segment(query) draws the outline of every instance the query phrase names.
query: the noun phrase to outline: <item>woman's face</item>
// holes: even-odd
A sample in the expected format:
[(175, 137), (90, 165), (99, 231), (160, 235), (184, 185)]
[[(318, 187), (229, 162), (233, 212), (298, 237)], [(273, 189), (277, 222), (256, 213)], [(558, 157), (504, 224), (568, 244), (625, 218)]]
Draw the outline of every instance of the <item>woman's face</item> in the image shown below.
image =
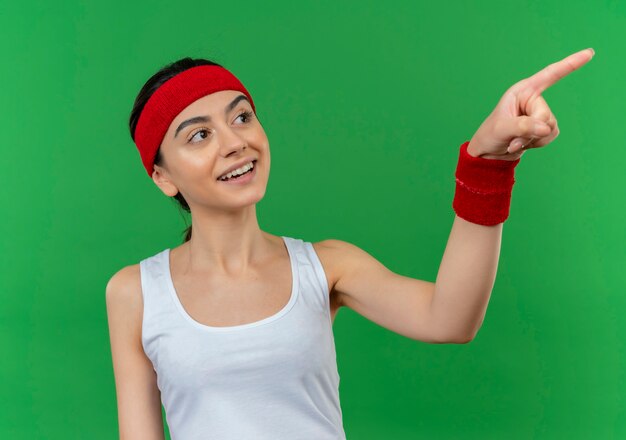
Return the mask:
[[(197, 205), (222, 209), (239, 208), (256, 203), (264, 196), (269, 176), (270, 162), (269, 141), (249, 102), (242, 92), (231, 90), (223, 90), (203, 97), (195, 101), (178, 114), (169, 126), (161, 145), (162, 166), (154, 165), (153, 179), (166, 195), (173, 196), (180, 191), (190, 207)], [(241, 165), (255, 160), (249, 176), (243, 176), (242, 179), (252, 178), (246, 182), (222, 182), (219, 178), (236, 165)]]

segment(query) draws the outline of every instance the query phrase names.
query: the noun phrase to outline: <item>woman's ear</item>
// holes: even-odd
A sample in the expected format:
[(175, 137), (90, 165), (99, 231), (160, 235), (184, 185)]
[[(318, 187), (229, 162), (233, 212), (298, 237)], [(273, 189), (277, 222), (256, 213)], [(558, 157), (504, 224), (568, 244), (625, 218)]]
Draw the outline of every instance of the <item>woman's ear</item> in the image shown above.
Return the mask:
[(179, 192), (178, 189), (169, 178), (167, 171), (162, 167), (158, 165), (153, 165), (153, 169), (152, 178), (155, 184), (160, 188), (163, 193), (169, 197), (173, 197)]

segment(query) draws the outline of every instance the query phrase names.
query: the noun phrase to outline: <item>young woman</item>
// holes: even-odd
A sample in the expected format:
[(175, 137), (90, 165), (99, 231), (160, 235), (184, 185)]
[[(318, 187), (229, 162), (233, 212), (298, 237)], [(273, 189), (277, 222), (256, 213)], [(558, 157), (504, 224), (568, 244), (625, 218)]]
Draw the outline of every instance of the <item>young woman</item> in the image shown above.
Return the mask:
[(209, 60), (184, 58), (163, 68), (148, 80), (137, 96), (130, 118), (130, 131), (147, 173), (166, 196), (175, 198), (192, 216), (183, 244), (160, 252), (114, 273), (106, 287), (106, 301), (117, 395), (120, 439), (163, 439), (162, 403), (173, 440), (212, 439), (344, 439), (332, 325), (338, 309), (344, 305), (382, 326), (408, 338), (431, 343), (465, 343), (472, 340), (483, 321), (495, 277), (503, 222), (508, 216), (514, 169), (530, 142), (535, 147), (545, 146), (559, 134), (556, 121), (540, 93), (560, 78), (588, 62), (592, 52), (582, 50), (514, 85), (471, 139), (461, 145), (456, 173), (455, 220), (435, 283), (406, 277), (392, 272), (365, 251), (345, 241), (330, 239), (314, 243), (262, 231), (258, 223), (255, 206), (264, 196), (270, 172), (270, 147), (250, 93), (230, 71)]

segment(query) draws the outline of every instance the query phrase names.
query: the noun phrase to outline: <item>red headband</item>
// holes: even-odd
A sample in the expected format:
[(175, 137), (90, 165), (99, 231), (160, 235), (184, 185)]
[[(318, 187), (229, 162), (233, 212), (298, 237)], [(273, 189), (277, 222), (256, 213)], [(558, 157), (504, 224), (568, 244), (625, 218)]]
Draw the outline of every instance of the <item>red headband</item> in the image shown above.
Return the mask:
[(135, 142), (140, 154), (142, 162), (150, 178), (153, 172), (153, 161), (157, 151), (173, 119), (184, 109), (189, 105), (202, 97), (221, 90), (238, 90), (246, 95), (254, 111), (256, 111), (251, 96), (241, 82), (229, 71), (223, 67), (214, 65), (201, 65), (186, 70), (169, 79), (156, 90), (147, 101), (140, 115), (135, 131)]

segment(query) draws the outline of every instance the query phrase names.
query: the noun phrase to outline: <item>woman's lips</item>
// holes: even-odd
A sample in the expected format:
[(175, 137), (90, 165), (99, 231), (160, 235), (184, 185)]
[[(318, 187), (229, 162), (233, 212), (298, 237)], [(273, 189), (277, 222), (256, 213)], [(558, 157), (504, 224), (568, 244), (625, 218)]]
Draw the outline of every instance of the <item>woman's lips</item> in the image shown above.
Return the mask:
[(256, 174), (257, 166), (256, 160), (252, 169), (244, 174), (237, 178), (233, 178), (226, 180), (222, 180), (218, 179), (218, 182), (226, 184), (238, 185), (242, 185), (247, 183), (251, 181)]

